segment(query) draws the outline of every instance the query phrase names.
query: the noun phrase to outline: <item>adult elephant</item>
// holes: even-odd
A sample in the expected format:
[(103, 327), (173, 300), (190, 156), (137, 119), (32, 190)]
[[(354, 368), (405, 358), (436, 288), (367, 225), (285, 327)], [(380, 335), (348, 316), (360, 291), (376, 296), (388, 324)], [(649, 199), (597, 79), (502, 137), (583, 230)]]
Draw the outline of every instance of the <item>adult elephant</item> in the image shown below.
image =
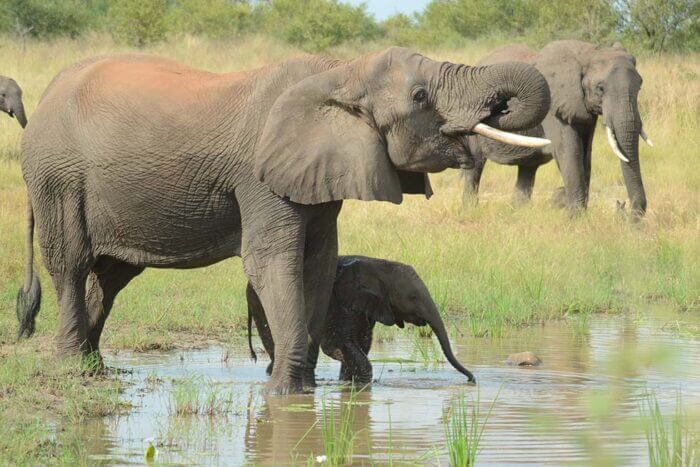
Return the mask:
[[(26, 243), (31, 252), (32, 226), (36, 220), (44, 262), (51, 275), (59, 303), (58, 353), (97, 352), (103, 327), (117, 293), (146, 268), (192, 268), (205, 266), (233, 256), (242, 256), (244, 270), (266, 309), (277, 350), (277, 361), (268, 388), (277, 393), (301, 392), (303, 378), (312, 385), (316, 356), (307, 352), (308, 337), (315, 342), (323, 327), (337, 260), (336, 219), (344, 199), (381, 200), (400, 203), (404, 193), (432, 194), (426, 173), (473, 164), (462, 138), (473, 131), (492, 131), (484, 122), (508, 131), (538, 125), (549, 106), (547, 82), (531, 65), (512, 63), (480, 68), (434, 61), (399, 47), (347, 62), (308, 55), (254, 71), (220, 74), (196, 70), (170, 60), (140, 55), (122, 55), (85, 60), (61, 72), (47, 88), (22, 139), (22, 168), (29, 195), (29, 235)], [(36, 312), (38, 284), (31, 269), (31, 253), (26, 281), (18, 296), (18, 315), (32, 319)], [(511, 113), (501, 113), (505, 101), (517, 99)]]
[(552, 145), (542, 148), (514, 148), (476, 136), (469, 137), (469, 148), (476, 158), (475, 167), (465, 170), (464, 196), (466, 201), (475, 200), (486, 158), (499, 163), (519, 166), (514, 199), (520, 202), (530, 200), (537, 168), (555, 158), (564, 183), (564, 198), (559, 201), (575, 210), (587, 208), (591, 169), (591, 148), (598, 116), (602, 116), (607, 133), (607, 138), (613, 152), (621, 161), (622, 171), (633, 213), (643, 216), (647, 202), (640, 169), (638, 145), (640, 136), (651, 144), (644, 131), (638, 109), (637, 96), (643, 80), (637, 71), (635, 58), (626, 52), (622, 45), (617, 43), (610, 48), (602, 48), (589, 43), (568, 40), (552, 42), (539, 52), (522, 45), (512, 45), (499, 48), (478, 62), (483, 65), (494, 64), (515, 60), (533, 64), (547, 79), (551, 92), (551, 109), (540, 126), (531, 129), (524, 134), (544, 136), (552, 141)]
[(19, 85), (11, 78), (3, 76), (0, 76), (0, 110), (6, 113), (11, 117), (16, 118), (23, 129), (27, 125), (27, 120), (22, 98), (22, 91)]

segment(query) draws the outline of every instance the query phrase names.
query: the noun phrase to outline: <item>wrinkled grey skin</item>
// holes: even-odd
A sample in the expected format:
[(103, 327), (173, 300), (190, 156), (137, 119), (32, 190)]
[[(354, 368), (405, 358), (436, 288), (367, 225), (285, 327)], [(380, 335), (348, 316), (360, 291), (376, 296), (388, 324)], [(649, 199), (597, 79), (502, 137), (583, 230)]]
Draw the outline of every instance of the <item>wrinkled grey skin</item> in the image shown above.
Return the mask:
[[(339, 379), (364, 384), (372, 382), (372, 368), (368, 356), (371, 347), (374, 325), (379, 322), (387, 326), (396, 325), (402, 329), (407, 322), (419, 326), (429, 325), (435, 334), (448, 361), (471, 382), (475, 381), (472, 373), (462, 366), (453, 354), (447, 333), (438, 308), (424, 283), (411, 266), (396, 262), (361, 256), (340, 256), (326, 320), (326, 328), (319, 346), (326, 355), (341, 362)], [(271, 359), (267, 372), (271, 374), (274, 361), (274, 343), (263, 308), (251, 284), (247, 288), (248, 314), (248, 335), (251, 358), (258, 359), (252, 347), (251, 330), (251, 320), (254, 321), (264, 347)]]
[(16, 118), (23, 129), (27, 124), (27, 119), (22, 99), (22, 91), (18, 84), (13, 79), (4, 76), (0, 76), (0, 110), (6, 113), (11, 117)]
[[(641, 216), (645, 213), (647, 202), (640, 169), (638, 148), (642, 124), (637, 105), (637, 96), (643, 81), (636, 69), (636, 60), (618, 43), (610, 48), (597, 47), (592, 44), (576, 41), (558, 41), (551, 43), (538, 52), (521, 45), (503, 46), (478, 62), (484, 65), (516, 60), (532, 64), (543, 74), (549, 83), (552, 99), (551, 109), (541, 125), (523, 133), (535, 136), (543, 135), (553, 143), (541, 149), (518, 148), (501, 144), (476, 135), (469, 138), (469, 148), (475, 156), (475, 167), (465, 170), (465, 201), (475, 200), (484, 164), (487, 159), (500, 163), (519, 166), (514, 198), (516, 202), (524, 202), (530, 199), (537, 168), (555, 158), (565, 185), (555, 196), (556, 203), (567, 205), (574, 211), (587, 208), (591, 170), (591, 146), (598, 117), (602, 116), (604, 124), (613, 130), (621, 150), (630, 163), (620, 161), (633, 215)], [(610, 149), (606, 157), (615, 157)]]
[[(147, 267), (187, 269), (209, 265), (233, 256), (241, 256), (245, 272), (264, 305), (277, 346), (277, 362), (267, 388), (274, 393), (301, 392), (304, 383), (312, 385), (315, 356), (307, 352), (309, 338), (315, 342), (322, 332), (337, 261), (336, 219), (344, 199), (382, 200), (400, 203), (404, 193), (432, 194), (426, 173), (473, 164), (462, 139), (480, 120), (510, 131), (531, 127), (542, 121), (550, 100), (545, 79), (532, 67), (521, 63), (479, 68), (434, 61), (398, 47), (346, 62), (307, 55), (253, 71), (222, 74), (199, 71), (169, 60), (141, 55), (124, 55), (89, 59), (64, 70), (49, 85), (23, 135), (22, 168), (30, 199), (28, 249), (31, 245), (32, 222), (35, 218), (44, 262), (52, 278), (59, 304), (59, 327), (56, 341), (59, 354), (98, 352), (100, 335), (117, 293)], [(510, 114), (496, 112), (512, 95), (519, 97)], [(19, 315), (34, 317), (38, 310), (18, 300)], [(31, 280), (25, 280), (24, 290), (30, 290)], [(29, 264), (27, 278), (34, 276)]]

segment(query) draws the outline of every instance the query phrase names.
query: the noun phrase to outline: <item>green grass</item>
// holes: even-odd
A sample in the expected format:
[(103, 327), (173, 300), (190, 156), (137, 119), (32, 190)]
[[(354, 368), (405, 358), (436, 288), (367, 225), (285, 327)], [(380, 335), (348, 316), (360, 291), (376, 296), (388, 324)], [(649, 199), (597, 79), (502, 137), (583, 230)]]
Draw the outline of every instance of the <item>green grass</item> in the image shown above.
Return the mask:
[(649, 463), (653, 467), (677, 467), (696, 466), (700, 465), (700, 433), (697, 426), (692, 424), (691, 420), (687, 413), (687, 407), (684, 408), (680, 393), (677, 397), (674, 411), (669, 420), (663, 416), (656, 394), (650, 393), (640, 403), (640, 412), (644, 422), (644, 429), (647, 442)]
[(476, 397), (471, 400), (468, 399), (465, 393), (461, 393), (451, 404), (445, 417), (445, 433), (446, 447), (451, 467), (459, 467), (473, 466), (481, 449), (480, 444), (490, 416), (498, 398), (498, 393), (486, 412), (481, 413), (479, 391), (477, 390)]
[[(545, 165), (538, 173), (532, 204), (515, 210), (509, 203), (516, 170), (490, 163), (485, 170), (478, 206), (462, 208), (460, 176), (455, 170), (431, 176), (436, 195), (429, 201), (408, 195), (402, 205), (348, 201), (339, 218), (340, 251), (398, 260), (415, 266), (441, 308), (449, 331), (457, 324), (462, 332), (476, 336), (507, 336), (512, 328), (548, 320), (633, 309), (648, 300), (681, 310), (697, 310), (700, 299), (700, 244), (697, 240), (700, 221), (700, 171), (693, 169), (700, 141), (700, 55), (640, 57), (638, 66), (645, 82), (640, 95), (640, 111), (655, 148), (641, 147), (642, 168), (649, 201), (649, 211), (642, 224), (632, 224), (615, 214), (615, 201), (626, 198), (619, 165), (604, 141), (604, 132), (598, 132), (594, 144), (591, 198), (588, 212), (572, 221), (566, 212), (550, 207), (549, 196), (562, 182), (554, 164)], [(36, 247), (44, 294), (34, 339), (15, 345), (16, 323), (14, 312), (15, 294), (24, 274), (25, 192), (19, 162), (20, 129), (16, 122), (0, 114), (0, 357), (0, 431), (0, 457), (7, 459), (56, 459), (81, 454), (67, 441), (54, 441), (47, 420), (57, 424), (64, 417), (117, 410), (114, 393), (99, 390), (117, 385), (115, 381), (86, 374), (78, 364), (56, 364), (51, 354), (58, 316), (55, 294)], [(246, 324), (245, 279), (239, 259), (231, 259), (208, 268), (187, 271), (149, 270), (134, 280), (118, 298), (106, 326), (102, 346), (111, 349), (166, 349), (217, 340), (225, 342), (242, 334)], [(86, 36), (76, 40), (62, 39), (49, 42), (29, 42), (24, 53), (7, 38), (0, 38), (0, 61), (5, 65), (2, 72), (20, 82), (30, 120), (41, 93), (59, 70), (84, 57), (131, 50), (104, 36)], [(299, 51), (267, 37), (248, 37), (229, 42), (186, 36), (144, 50), (213, 71), (241, 70), (277, 62)], [(461, 49), (420, 50), (432, 58), (471, 63), (499, 44), (482, 41)], [(328, 52), (337, 57), (352, 57), (387, 44), (342, 45)], [(391, 340), (399, 329), (377, 326), (377, 339)]]
[(348, 400), (335, 405), (328, 400), (328, 394), (324, 393), (321, 399), (321, 427), (323, 451), (327, 465), (334, 466), (340, 466), (349, 464), (353, 454), (353, 448), (355, 444), (355, 439), (358, 434), (353, 428), (355, 413), (353, 403), (356, 399), (358, 392), (352, 387)]
[(212, 417), (226, 415), (232, 411), (234, 404), (232, 393), (228, 391), (211, 381), (206, 381), (203, 385), (196, 377), (191, 377), (173, 381), (169, 410), (171, 415), (180, 416), (186, 416), (199, 415)]

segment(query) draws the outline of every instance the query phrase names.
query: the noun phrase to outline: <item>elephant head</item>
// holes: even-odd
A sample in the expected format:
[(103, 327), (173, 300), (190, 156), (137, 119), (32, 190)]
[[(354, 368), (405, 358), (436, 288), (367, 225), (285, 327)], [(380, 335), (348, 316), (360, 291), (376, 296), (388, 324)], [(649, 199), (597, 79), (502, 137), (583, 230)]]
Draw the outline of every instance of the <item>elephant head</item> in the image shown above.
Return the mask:
[(617, 43), (610, 48), (601, 48), (589, 43), (574, 41), (560, 41), (551, 43), (540, 51), (535, 64), (547, 79), (550, 85), (553, 113), (562, 120), (570, 124), (595, 122), (596, 116), (602, 116), (606, 129), (608, 141), (615, 155), (621, 159), (622, 170), (633, 213), (642, 214), (646, 211), (646, 197), (640, 170), (638, 145), (640, 136), (652, 145), (643, 129), (638, 109), (637, 97), (643, 80), (637, 71), (635, 58), (626, 52), (622, 45)]
[(11, 117), (15, 117), (23, 128), (27, 125), (27, 120), (22, 99), (22, 91), (18, 84), (11, 78), (0, 76), (0, 109)]
[(467, 135), (477, 132), (517, 144), (547, 144), (546, 140), (534, 140), (497, 130), (513, 131), (537, 126), (549, 109), (549, 90), (546, 82), (536, 68), (522, 63), (507, 63), (483, 67), (477, 67), (434, 61), (406, 49), (394, 47), (382, 52), (369, 54), (349, 62), (338, 62), (337, 66), (304, 79), (281, 94), (272, 107), (256, 147), (255, 174), (275, 193), (297, 203), (314, 204), (345, 199), (380, 200), (401, 203), (403, 193), (420, 193), (430, 196), (431, 192), (426, 173), (474, 165), (465, 142)]
[(426, 286), (412, 267), (405, 264), (369, 258), (346, 256), (339, 263), (339, 273), (336, 279), (334, 294), (338, 297), (347, 297), (353, 303), (345, 305), (357, 310), (364, 310), (371, 323), (378, 322), (388, 326), (396, 325), (402, 329), (406, 323), (422, 326), (428, 325), (433, 331), (447, 360), (455, 369), (466, 376), (473, 383), (476, 378), (456, 358), (452, 351), (446, 329), (437, 307)]

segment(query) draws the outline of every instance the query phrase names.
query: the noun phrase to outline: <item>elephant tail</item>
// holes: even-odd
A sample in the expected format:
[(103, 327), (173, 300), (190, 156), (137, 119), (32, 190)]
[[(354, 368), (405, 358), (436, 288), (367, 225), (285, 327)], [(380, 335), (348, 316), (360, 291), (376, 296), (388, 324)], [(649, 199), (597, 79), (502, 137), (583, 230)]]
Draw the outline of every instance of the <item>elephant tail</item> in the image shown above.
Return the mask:
[(248, 310), (247, 327), (248, 341), (251, 359), (257, 363), (257, 356), (254, 350), (252, 342), (252, 322), (253, 318), (250, 304), (249, 303)]
[(16, 313), (19, 323), (18, 340), (24, 337), (28, 338), (32, 336), (35, 330), (35, 319), (40, 309), (41, 297), (41, 288), (39, 277), (34, 273), (33, 252), (34, 214), (31, 201), (28, 196), (27, 207), (27, 222), (26, 245), (27, 252), (26, 261), (26, 273), (23, 286), (19, 288), (16, 303)]

